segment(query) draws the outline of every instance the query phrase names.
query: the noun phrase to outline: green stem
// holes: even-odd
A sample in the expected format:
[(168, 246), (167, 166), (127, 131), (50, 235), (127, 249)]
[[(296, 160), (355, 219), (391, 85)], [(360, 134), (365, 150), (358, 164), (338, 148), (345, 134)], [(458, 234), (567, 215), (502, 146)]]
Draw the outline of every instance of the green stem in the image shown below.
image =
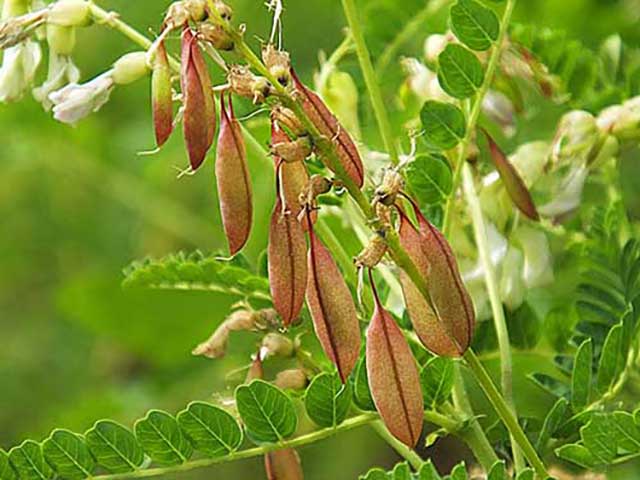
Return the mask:
[(461, 178), (462, 166), (466, 161), (468, 150), (475, 133), (475, 128), (477, 124), (481, 110), (483, 100), (491, 85), (500, 60), (503, 47), (508, 29), (515, 5), (516, 0), (507, 0), (504, 12), (501, 20), (499, 36), (491, 53), (485, 74), (484, 82), (477, 93), (468, 118), (466, 134), (458, 148), (458, 153), (455, 165), (452, 194), (449, 197), (446, 205), (443, 224), (444, 228), (444, 234), (448, 235), (450, 231), (456, 197), (456, 193), (460, 184)]
[(132, 27), (123, 21), (119, 19), (118, 15), (112, 12), (109, 12), (94, 4), (95, 3), (90, 3), (90, 8), (91, 14), (97, 23), (105, 24), (111, 28), (118, 31), (135, 43), (145, 49), (149, 49), (152, 45), (152, 41)]
[[(459, 416), (461, 412), (465, 412), (465, 418), (460, 420), (465, 420), (468, 422), (466, 426), (453, 432), (467, 444), (478, 461), (482, 466), (486, 472), (490, 471), (491, 467), (499, 460), (476, 417), (466, 415), (466, 409), (471, 410), (468, 399), (464, 390), (460, 392), (456, 390), (456, 386), (454, 383), (454, 397), (455, 407), (445, 405), (445, 411), (453, 417)], [(456, 370), (456, 374), (459, 374), (460, 365), (457, 361), (455, 365)]]
[(419, 471), (424, 462), (422, 458), (412, 449), (408, 447), (397, 439), (390, 433), (382, 422), (379, 420), (372, 423), (371, 426), (382, 439), (387, 443), (402, 457), (409, 462), (409, 463), (415, 471)]
[(545, 479), (549, 477), (545, 466), (531, 443), (519, 424), (511, 409), (498, 390), (487, 372), (471, 348), (463, 355), (467, 365), (471, 370), (498, 415), (516, 442), (535, 471), (538, 479)]
[[(463, 188), (470, 211), (479, 256), (484, 272), (485, 282), (489, 296), (500, 354), (501, 380), (502, 393), (513, 414), (517, 417), (515, 405), (513, 398), (512, 377), (513, 377), (512, 356), (508, 330), (501, 299), (499, 293), (495, 270), (490, 255), (490, 250), (488, 245), (486, 228), (480, 202), (475, 189), (473, 176), (469, 166), (465, 164), (463, 168)], [(512, 450), (515, 469), (517, 473), (521, 472), (525, 466), (521, 451), (511, 435)]]
[(437, 13), (454, 0), (432, 0), (427, 2), (425, 6), (414, 16), (385, 48), (379, 57), (376, 63), (375, 70), (380, 79), (384, 73), (402, 45), (421, 33), (423, 25), (429, 18)]
[(398, 150), (393, 137), (393, 133), (382, 95), (373, 66), (358, 17), (354, 0), (342, 0), (343, 9), (348, 22), (355, 45), (357, 54), (366, 85), (374, 111), (380, 132), (386, 149), (390, 156), (391, 162), (396, 166), (399, 162), (399, 157)]

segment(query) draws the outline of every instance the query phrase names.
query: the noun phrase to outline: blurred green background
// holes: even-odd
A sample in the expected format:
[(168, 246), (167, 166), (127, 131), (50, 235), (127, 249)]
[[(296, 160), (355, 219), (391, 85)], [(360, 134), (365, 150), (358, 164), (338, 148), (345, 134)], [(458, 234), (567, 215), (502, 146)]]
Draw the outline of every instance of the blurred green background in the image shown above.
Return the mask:
[[(210, 398), (213, 393), (229, 391), (224, 373), (243, 365), (254, 338), (235, 345), (224, 360), (214, 362), (192, 357), (189, 351), (221, 322), (234, 299), (208, 294), (123, 291), (121, 268), (144, 255), (160, 256), (181, 249), (210, 251), (224, 248), (216, 200), (212, 160), (197, 175), (176, 180), (176, 169), (187, 166), (180, 133), (175, 135), (165, 149), (155, 156), (139, 156), (135, 153), (153, 148), (147, 81), (114, 91), (110, 104), (75, 128), (55, 123), (31, 97), (17, 105), (0, 105), (0, 361), (0, 447), (7, 449), (25, 438), (44, 438), (54, 426), (84, 431), (98, 418), (109, 417), (129, 425), (149, 408), (180, 409), (190, 400)], [(569, 35), (595, 47), (611, 33), (620, 33), (624, 40), (637, 47), (640, 43), (640, 0), (522, 0), (518, 6), (516, 20), (566, 29)], [(320, 50), (331, 51), (341, 41), (344, 22), (338, 0), (285, 0), (284, 39), (303, 78), (310, 79)], [(308, 479), (355, 478), (372, 464), (391, 465), (397, 458), (372, 432), (364, 428), (301, 450)], [(86, 80), (103, 71), (116, 57), (134, 48), (119, 34), (97, 25), (80, 33), (76, 59)], [(246, 255), (253, 262), (264, 249), (265, 229), (272, 203), (272, 172), (265, 159), (251, 158), (257, 202), (256, 223)], [(105, 0), (98, 3), (121, 13), (124, 19), (144, 31), (159, 24), (169, 0)], [(247, 36), (265, 38), (271, 24), (262, 0), (233, 0), (237, 20), (249, 22)], [(222, 478), (262, 478), (262, 461), (255, 460), (215, 468)], [(403, 47), (402, 54), (418, 53), (426, 34), (445, 29), (442, 19), (432, 19), (421, 34)], [(211, 470), (182, 474), (181, 478), (207, 478)], [(386, 1), (401, 11), (405, 0)]]

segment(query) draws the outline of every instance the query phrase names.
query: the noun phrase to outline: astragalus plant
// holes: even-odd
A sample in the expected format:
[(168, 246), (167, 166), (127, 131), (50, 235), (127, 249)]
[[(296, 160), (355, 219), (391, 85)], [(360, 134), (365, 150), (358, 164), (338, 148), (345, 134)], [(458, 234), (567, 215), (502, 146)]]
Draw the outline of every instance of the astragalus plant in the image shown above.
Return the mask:
[[(130, 429), (110, 420), (100, 420), (83, 435), (57, 428), (42, 442), (29, 440), (0, 455), (0, 479), (132, 478), (164, 475), (251, 457), (263, 457), (267, 479), (303, 479), (303, 470), (296, 448), (367, 424), (405, 460), (389, 472), (374, 468), (361, 479), (441, 479), (423, 447), (452, 434), (472, 450), (474, 464), (460, 464), (445, 478), (544, 479), (582, 470), (600, 472), (640, 456), (640, 415), (633, 411), (637, 403), (640, 246), (621, 191), (619, 172), (626, 162), (636, 162), (640, 132), (640, 56), (612, 36), (597, 54), (558, 32), (510, 23), (516, 1), (434, 0), (416, 8), (394, 40), (378, 30), (390, 6), (378, 1), (366, 6), (341, 0), (348, 27), (342, 44), (323, 62), (313, 85), (298, 77), (280, 25), (286, 13), (280, 0), (267, 3), (274, 26), (269, 40), (253, 41), (229, 4), (216, 0), (185, 0), (172, 3), (152, 39), (131, 28), (121, 16), (86, 0), (59, 0), (46, 5), (30, 0), (4, 0), (0, 30), (0, 46), (4, 51), (0, 77), (0, 101), (11, 103), (30, 93), (60, 122), (74, 124), (101, 109), (116, 88), (148, 80), (157, 148), (181, 130), (186, 148), (184, 175), (201, 175), (204, 162), (215, 162), (215, 180), (228, 252), (179, 254), (136, 262), (126, 269), (125, 287), (217, 291), (239, 299), (232, 313), (192, 353), (208, 359), (221, 358), (236, 335), (258, 331), (261, 341), (247, 355), (246, 376), (230, 399), (219, 396), (217, 403), (194, 401), (178, 414), (153, 409)], [(102, 27), (124, 35), (140, 49), (117, 59), (104, 73), (84, 82), (73, 60), (77, 29)], [(275, 171), (266, 264), (255, 269), (241, 253), (252, 232), (254, 178)], [(564, 114), (541, 134), (525, 127), (548, 104)], [(447, 8), (449, 31), (425, 36), (420, 28), (424, 21)], [(401, 57), (403, 40), (423, 36), (425, 48), (421, 58)], [(270, 139), (257, 137), (251, 126), (261, 118), (270, 125)], [(361, 253), (352, 259), (344, 247), (346, 235), (361, 244)], [(514, 369), (515, 360), (526, 355), (537, 360), (524, 371)], [(356, 57), (360, 72), (351, 76), (340, 65)], [(46, 81), (34, 83), (44, 58), (49, 59)], [(249, 169), (248, 155), (262, 157), (262, 172)], [(248, 117), (236, 116), (237, 104), (254, 109)], [(277, 357), (285, 368), (264, 370)]]

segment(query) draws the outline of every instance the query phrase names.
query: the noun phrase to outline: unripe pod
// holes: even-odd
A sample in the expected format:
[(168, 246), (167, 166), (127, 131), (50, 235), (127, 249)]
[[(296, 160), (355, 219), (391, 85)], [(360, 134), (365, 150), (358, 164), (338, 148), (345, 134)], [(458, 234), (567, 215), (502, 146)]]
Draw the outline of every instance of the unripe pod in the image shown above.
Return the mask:
[(158, 44), (153, 60), (152, 81), (152, 104), (156, 141), (158, 148), (165, 144), (172, 132), (173, 128), (173, 104), (172, 91), (171, 72), (165, 47), (163, 42)]
[(85, 0), (59, 0), (52, 4), (48, 13), (47, 18), (48, 23), (66, 27), (77, 26), (88, 26), (91, 22), (90, 3)]
[(125, 54), (114, 63), (113, 72), (113, 79), (116, 84), (120, 85), (124, 85), (132, 83), (146, 76), (151, 71), (147, 63), (147, 53), (142, 51)]
[(222, 120), (218, 140), (216, 160), (216, 178), (223, 224), (229, 245), (230, 252), (232, 256), (240, 251), (248, 239), (250, 233), (253, 213), (252, 198), (252, 189), (246, 154), (246, 148), (240, 126), (234, 114), (231, 98), (229, 96), (229, 110), (225, 105), (224, 93), (221, 95)]

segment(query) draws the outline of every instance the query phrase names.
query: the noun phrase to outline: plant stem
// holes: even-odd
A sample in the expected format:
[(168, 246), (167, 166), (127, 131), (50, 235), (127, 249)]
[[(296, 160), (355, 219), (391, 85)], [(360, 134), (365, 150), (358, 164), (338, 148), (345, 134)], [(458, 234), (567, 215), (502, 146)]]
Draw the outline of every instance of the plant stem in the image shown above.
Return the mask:
[(115, 30), (120, 32), (135, 43), (145, 49), (149, 49), (152, 45), (152, 41), (132, 27), (120, 20), (117, 14), (113, 12), (109, 12), (91, 2), (90, 5), (90, 12), (94, 19), (99, 23), (104, 24)]
[[(513, 398), (512, 379), (513, 374), (512, 363), (512, 356), (508, 331), (502, 303), (500, 299), (496, 274), (491, 258), (490, 250), (487, 241), (487, 234), (479, 199), (475, 189), (473, 176), (469, 166), (465, 164), (463, 168), (463, 188), (470, 211), (479, 256), (484, 272), (485, 282), (489, 296), (500, 354), (501, 380), (502, 393), (513, 414), (517, 417), (515, 405)], [(525, 467), (521, 451), (511, 435), (512, 452), (516, 473), (521, 472)]]
[(405, 26), (385, 48), (376, 62), (375, 69), (379, 79), (380, 78), (396, 55), (401, 46), (410, 40), (415, 36), (419, 34), (421, 28), (426, 21), (430, 17), (438, 13), (441, 9), (450, 4), (454, 0), (430, 0), (425, 5)]
[(506, 36), (515, 5), (516, 0), (507, 0), (507, 1), (500, 25), (500, 32), (492, 51), (487, 67), (483, 83), (477, 93), (468, 118), (466, 134), (458, 148), (458, 153), (455, 165), (452, 193), (448, 198), (444, 213), (443, 230), (445, 236), (449, 234), (457, 192), (461, 179), (462, 166), (466, 160), (469, 147), (475, 133), (475, 128), (478, 121), (482, 106), (483, 100), (493, 81), (494, 76), (499, 63)]
[(348, 22), (355, 45), (357, 54), (366, 85), (374, 111), (378, 125), (386, 150), (390, 156), (391, 162), (396, 166), (399, 162), (399, 157), (398, 150), (393, 137), (393, 133), (391, 125), (377, 80), (369, 52), (365, 41), (360, 22), (358, 18), (354, 0), (342, 0), (343, 9)]
[(531, 443), (519, 424), (511, 409), (498, 390), (487, 372), (473, 351), (470, 349), (463, 355), (467, 365), (470, 369), (504, 424), (507, 428), (535, 471), (538, 478), (543, 479), (549, 478), (545, 466)]
[(380, 420), (372, 422), (371, 426), (382, 439), (387, 443), (402, 457), (409, 462), (409, 463), (415, 471), (419, 471), (424, 462), (422, 458), (412, 449), (407, 446), (394, 437)]

